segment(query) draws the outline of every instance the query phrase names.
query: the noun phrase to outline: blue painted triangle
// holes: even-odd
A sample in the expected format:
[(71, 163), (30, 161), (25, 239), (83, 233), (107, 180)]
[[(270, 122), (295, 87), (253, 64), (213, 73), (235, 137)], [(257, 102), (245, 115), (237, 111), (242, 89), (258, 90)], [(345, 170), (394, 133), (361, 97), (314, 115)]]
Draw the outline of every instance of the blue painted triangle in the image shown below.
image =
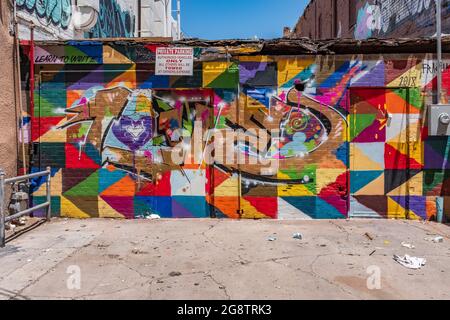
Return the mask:
[(354, 194), (375, 180), (381, 176), (384, 172), (385, 171), (351, 171), (350, 174), (350, 185), (351, 193)]

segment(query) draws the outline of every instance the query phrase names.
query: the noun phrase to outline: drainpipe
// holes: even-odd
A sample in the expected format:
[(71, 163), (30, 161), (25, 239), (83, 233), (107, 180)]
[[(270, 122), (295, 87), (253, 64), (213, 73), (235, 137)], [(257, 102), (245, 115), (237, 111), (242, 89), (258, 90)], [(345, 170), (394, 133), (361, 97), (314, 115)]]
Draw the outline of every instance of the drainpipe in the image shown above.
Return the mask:
[[(30, 48), (29, 55), (30, 63), (30, 67), (29, 74), (30, 72), (29, 86), (30, 94), (29, 92), (30, 104), (30, 113), (31, 117), (30, 124), (32, 128), (32, 124), (35, 107), (34, 95), (35, 85), (35, 61), (34, 57), (35, 53), (35, 47), (34, 36), (35, 26), (33, 22), (30, 26)], [(23, 138), (22, 141), (24, 143)]]
[(179, 0), (177, 0), (177, 27), (178, 39), (176, 40), (181, 40), (181, 1)]
[(438, 104), (442, 104), (442, 19), (441, 21), (442, 17), (441, 18), (442, 12), (442, 0), (436, 0), (436, 17), (437, 39), (437, 58), (438, 62), (437, 75), (437, 100)]
[(142, 0), (138, 0), (138, 37), (141, 37), (142, 35)]
[[(443, 102), (442, 95), (442, 20), (441, 22), (442, 14), (442, 4), (441, 0), (436, 0), (436, 21), (437, 37), (436, 35), (437, 41), (437, 60), (438, 64), (437, 71), (437, 103), (440, 104)], [(437, 203), (438, 214), (436, 218), (438, 223), (443, 223), (443, 209), (442, 211), (443, 206), (441, 206)], [(446, 153), (448, 156), (448, 149)]]
[(16, 86), (16, 94), (17, 98), (16, 103), (19, 106), (16, 106), (16, 113), (18, 112), (20, 113), (18, 119), (20, 122), (20, 134), (22, 138), (21, 145), (21, 149), (22, 155), (24, 174), (28, 173), (26, 158), (25, 146), (24, 137), (25, 137), (23, 115), (23, 105), (21, 87), (21, 77), (20, 54), (20, 48), (19, 29), (17, 15), (17, 0), (14, 0), (14, 17), (13, 15), (14, 26), (15, 54), (17, 79), (15, 84)]
[(168, 7), (167, 9), (168, 4), (167, 0), (165, 0), (164, 2), (163, 0), (164, 12), (164, 37), (168, 37), (168, 25), (167, 27), (168, 21)]

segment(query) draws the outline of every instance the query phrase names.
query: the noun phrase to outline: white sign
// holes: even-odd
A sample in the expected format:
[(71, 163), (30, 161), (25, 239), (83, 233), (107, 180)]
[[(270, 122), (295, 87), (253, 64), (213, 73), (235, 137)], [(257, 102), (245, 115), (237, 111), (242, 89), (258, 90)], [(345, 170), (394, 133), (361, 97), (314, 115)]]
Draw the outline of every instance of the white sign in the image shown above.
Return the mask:
[(156, 75), (188, 76), (193, 76), (194, 59), (194, 55), (193, 48), (163, 47), (165, 48), (157, 48), (156, 57)]

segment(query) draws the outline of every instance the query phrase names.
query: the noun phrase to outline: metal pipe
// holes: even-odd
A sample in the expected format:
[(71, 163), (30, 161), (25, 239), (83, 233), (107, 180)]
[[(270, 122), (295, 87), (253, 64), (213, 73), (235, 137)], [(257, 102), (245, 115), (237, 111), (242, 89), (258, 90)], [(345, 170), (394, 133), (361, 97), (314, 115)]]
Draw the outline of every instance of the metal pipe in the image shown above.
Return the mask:
[(168, 10), (167, 8), (168, 4), (167, 0), (165, 0), (163, 1), (164, 11), (164, 37), (168, 37), (168, 25), (167, 27), (168, 21)]
[(5, 175), (4, 171), (0, 169), (0, 247), (4, 247), (5, 245), (5, 222), (6, 224), (5, 217), (4, 209), (5, 181)]
[(142, 5), (142, 0), (138, 0), (138, 37), (142, 37)]
[(18, 106), (16, 106), (16, 113), (20, 112), (18, 119), (20, 122), (20, 132), (21, 138), (22, 163), (25, 174), (28, 172), (26, 161), (26, 156), (24, 138), (24, 134), (23, 107), (23, 103), (21, 85), (21, 77), (20, 54), (20, 47), (19, 30), (19, 26), (17, 16), (17, 1), (14, 1), (14, 33), (16, 57), (16, 70), (17, 74), (16, 87), (17, 85), (16, 93), (18, 96)]
[[(30, 115), (33, 115), (34, 115), (35, 107), (34, 95), (35, 85), (35, 57), (34, 59), (35, 51), (35, 44), (34, 39), (35, 27), (34, 23), (30, 25), (30, 30), (31, 34), (30, 39), (31, 39), (30, 44), (30, 49), (29, 53), (30, 65), (29, 87), (30, 93), (29, 92), (30, 106), (29, 111)], [(30, 121), (30, 125), (32, 128), (33, 123), (35, 120), (33, 116), (32, 116)], [(28, 172), (23, 173), (27, 175)], [(28, 152), (29, 156), (30, 152)], [(23, 137), (22, 140), (24, 140)]]
[(438, 64), (437, 71), (437, 103), (440, 104), (443, 102), (442, 95), (442, 4), (441, 0), (436, 0), (436, 17), (437, 39), (437, 60)]
[(176, 40), (181, 40), (181, 1), (179, 0), (177, 0), (177, 23), (178, 39)]
[[(51, 168), (47, 167), (46, 171), (32, 174), (24, 176), (7, 179), (5, 179), (5, 175), (4, 171), (0, 169), (0, 247), (4, 247), (6, 242), (5, 235), (6, 223), (12, 221), (21, 217), (25, 215), (29, 215), (35, 211), (46, 208), (46, 219), (48, 222), (51, 218)], [(36, 206), (17, 213), (13, 215), (6, 217), (5, 206), (4, 208), (5, 198), (5, 185), (17, 182), (27, 180), (37, 177), (41, 177), (46, 176), (48, 177), (46, 182), (47, 192), (46, 202), (42, 204)]]
[[(437, 71), (437, 103), (440, 104), (443, 102), (442, 95), (442, 4), (441, 0), (436, 0), (436, 18), (437, 40), (437, 64), (438, 62)], [(436, 218), (438, 223), (443, 223), (443, 214), (438, 214)]]
[(27, 215), (33, 212), (41, 209), (48, 208), (50, 205), (49, 201), (31, 208), (25, 210), (17, 213), (13, 215), (6, 217), (5, 220), (7, 222), (17, 219), (25, 215)]
[(48, 171), (42, 171), (44, 172), (39, 172), (31, 174), (18, 177), (10, 178), (5, 180), (5, 184), (10, 184), (23, 181), (48, 175)]
[(47, 216), (46, 214), (47, 221), (50, 221), (51, 219), (51, 180), (51, 169), (52, 168), (48, 167), (47, 168), (48, 175), (46, 183), (47, 201), (48, 205), (47, 210)]

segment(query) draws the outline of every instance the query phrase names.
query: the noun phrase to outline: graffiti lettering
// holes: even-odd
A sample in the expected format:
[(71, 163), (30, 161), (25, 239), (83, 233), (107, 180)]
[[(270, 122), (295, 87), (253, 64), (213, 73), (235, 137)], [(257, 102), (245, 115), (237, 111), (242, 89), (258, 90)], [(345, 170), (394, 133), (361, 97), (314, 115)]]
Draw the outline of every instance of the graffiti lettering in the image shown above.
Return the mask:
[(32, 14), (36, 14), (40, 18), (45, 19), (47, 22), (64, 29), (67, 29), (70, 23), (72, 15), (72, 8), (70, 0), (18, 0), (17, 3), (19, 10), (25, 10)]
[(135, 23), (135, 18), (131, 12), (123, 10), (119, 4), (114, 0), (100, 0), (100, 6), (99, 19), (97, 23), (94, 27), (90, 32), (94, 38), (119, 37), (134, 37)]
[[(98, 60), (90, 56), (59, 56), (50, 54), (48, 55), (44, 55), (36, 56), (35, 59), (35, 63), (40, 64), (45, 64), (43, 63), (52, 64), (72, 64), (76, 63), (79, 64), (93, 64), (97, 63)], [(101, 57), (96, 58), (101, 60)]]
[(382, 35), (386, 35), (401, 23), (433, 8), (432, 4), (432, 0), (382, 0), (379, 4), (373, 5), (367, 3), (358, 11), (357, 25), (355, 31), (355, 39), (366, 39), (372, 37), (374, 33), (378, 33)]

